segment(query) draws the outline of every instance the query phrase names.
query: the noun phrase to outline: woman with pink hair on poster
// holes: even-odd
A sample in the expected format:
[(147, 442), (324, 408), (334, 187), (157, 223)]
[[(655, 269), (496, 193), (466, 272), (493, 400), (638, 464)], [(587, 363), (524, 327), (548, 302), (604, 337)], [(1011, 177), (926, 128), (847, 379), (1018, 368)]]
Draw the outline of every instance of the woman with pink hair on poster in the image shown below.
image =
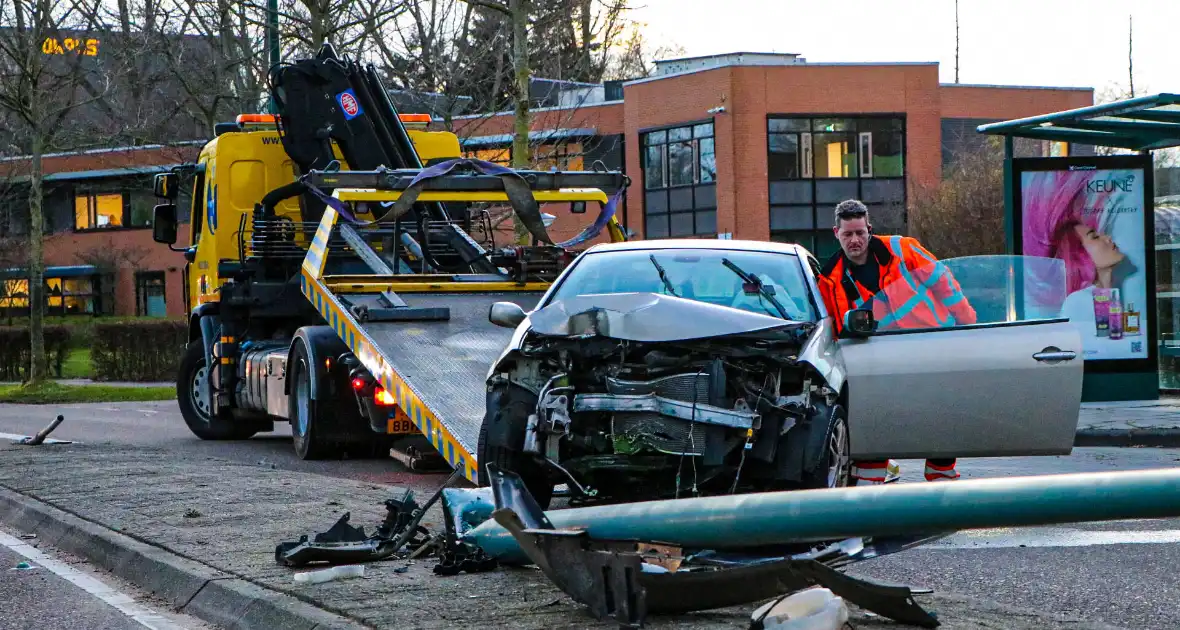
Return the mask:
[(1064, 279), (1046, 269), (1040, 276), (1056, 276), (1034, 278), (1025, 286), (1033, 308), (1060, 309), (1060, 314), (1078, 323), (1097, 321), (1094, 298), (1098, 295), (1100, 303), (1109, 298), (1111, 289), (1118, 289), (1120, 284), (1114, 270), (1128, 259), (1109, 235), (1109, 224), (1114, 218), (1103, 211), (1110, 194), (1103, 192), (1087, 200), (1087, 184), (1093, 180), (1094, 171), (1043, 171), (1027, 173), (1022, 188), (1024, 214), (1023, 255), (1058, 259), (1064, 262)]

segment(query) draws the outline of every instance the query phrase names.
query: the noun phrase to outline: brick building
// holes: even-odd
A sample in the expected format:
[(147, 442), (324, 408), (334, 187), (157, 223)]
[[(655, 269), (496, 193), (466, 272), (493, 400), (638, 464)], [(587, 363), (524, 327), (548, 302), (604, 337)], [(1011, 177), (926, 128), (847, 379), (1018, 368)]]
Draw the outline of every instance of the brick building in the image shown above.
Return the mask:
[[(871, 207), (881, 231), (905, 231), (907, 200), (917, 186), (937, 186), (945, 163), (984, 139), (973, 131), (978, 124), (1092, 105), (1093, 89), (939, 84), (937, 63), (810, 63), (796, 55), (736, 53), (659, 62), (652, 78), (599, 85), (538, 82), (531, 136), (537, 168), (591, 168), (597, 163), (623, 170), (632, 178), (619, 219), (638, 237), (698, 236), (799, 242), (823, 257), (835, 249), (830, 208), (843, 198), (858, 197)], [(183, 315), (183, 258), (151, 240), (151, 174), (168, 166), (196, 158), (199, 144), (104, 151), (47, 157), (47, 229), (54, 233), (46, 241), (51, 313), (105, 313), (123, 315)], [(468, 155), (505, 163), (510, 160), (512, 113), (459, 116), (452, 121)], [(27, 208), (10, 195), (0, 197), (0, 237), (27, 231)], [(594, 217), (559, 212), (552, 233), (559, 238), (571, 236)], [(1038, 155), (1087, 154), (1092, 147), (1047, 144), (1024, 149)], [(0, 161), (0, 179), (18, 184), (25, 161)], [(27, 302), (0, 294), (0, 314), (28, 308)], [(19, 272), (4, 282), (19, 291)], [(188, 242), (186, 225), (179, 242)]]
[[(552, 99), (552, 106), (539, 109), (532, 128), (541, 165), (580, 168), (600, 159), (606, 166), (624, 169), (633, 179), (621, 221), (640, 237), (698, 236), (799, 242), (823, 257), (837, 246), (831, 232), (831, 208), (843, 198), (858, 197), (871, 207), (882, 230), (906, 230), (906, 200), (916, 186), (937, 186), (945, 162), (984, 139), (973, 131), (977, 124), (1093, 105), (1093, 89), (939, 84), (937, 63), (811, 63), (795, 55), (736, 53), (659, 62), (653, 78), (594, 87), (575, 86)], [(513, 116), (508, 114), (460, 117), (455, 123), (470, 155), (506, 162), (509, 158)], [(1032, 150), (1041, 154), (1090, 153), (1093, 147), (1045, 145)], [(560, 236), (571, 235), (585, 218), (560, 216), (553, 230)]]
[[(44, 159), (44, 252), (48, 290), (47, 313), (51, 316), (84, 315), (183, 315), (183, 257), (152, 240), (151, 219), (156, 200), (151, 191), (152, 176), (174, 165), (195, 159), (203, 142), (168, 146), (149, 146), (47, 155)], [(19, 316), (28, 313), (27, 285), (23, 238), (29, 231), (27, 192), (29, 162), (24, 158), (0, 159), (0, 246), (7, 249), (0, 252), (0, 316)], [(187, 243), (187, 225), (183, 225), (179, 239)]]

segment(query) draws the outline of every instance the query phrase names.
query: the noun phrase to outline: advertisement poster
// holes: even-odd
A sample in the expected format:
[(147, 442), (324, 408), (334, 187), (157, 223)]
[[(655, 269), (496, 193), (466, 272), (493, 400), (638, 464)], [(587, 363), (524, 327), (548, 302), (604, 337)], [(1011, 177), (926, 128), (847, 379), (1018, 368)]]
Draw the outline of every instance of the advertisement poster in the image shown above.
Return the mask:
[(1022, 254), (1059, 260), (1054, 274), (1029, 274), (1024, 283), (1025, 308), (1034, 316), (1065, 317), (1077, 325), (1082, 337), (1085, 361), (1148, 359), (1146, 313), (1153, 307), (1148, 303), (1145, 174), (1142, 168), (1107, 168), (1073, 165), (1060, 170), (1026, 170), (1018, 173)]

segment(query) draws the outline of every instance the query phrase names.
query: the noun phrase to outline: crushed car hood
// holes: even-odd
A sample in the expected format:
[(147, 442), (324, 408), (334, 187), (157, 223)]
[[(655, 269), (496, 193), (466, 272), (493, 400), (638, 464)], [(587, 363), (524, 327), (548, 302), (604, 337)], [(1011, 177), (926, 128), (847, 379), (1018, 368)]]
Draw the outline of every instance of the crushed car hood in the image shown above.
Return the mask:
[(646, 342), (679, 341), (749, 333), (800, 324), (793, 321), (699, 301), (652, 293), (620, 293), (584, 295), (556, 301), (530, 314), (529, 319), (532, 332), (548, 336), (577, 337), (598, 335), (623, 340)]

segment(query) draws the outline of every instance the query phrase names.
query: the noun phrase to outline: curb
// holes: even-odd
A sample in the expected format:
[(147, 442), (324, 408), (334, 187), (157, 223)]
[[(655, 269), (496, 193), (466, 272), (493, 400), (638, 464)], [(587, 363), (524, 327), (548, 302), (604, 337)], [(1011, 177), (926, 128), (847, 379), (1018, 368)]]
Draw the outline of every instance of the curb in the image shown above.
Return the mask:
[(1086, 429), (1077, 431), (1074, 446), (1079, 447), (1151, 447), (1180, 448), (1180, 428), (1167, 428), (1163, 429)]
[(80, 557), (124, 580), (169, 602), (175, 611), (191, 615), (217, 626), (239, 630), (270, 630), (277, 628), (296, 630), (359, 630), (367, 627), (289, 596), (257, 585), (224, 572), (123, 535), (32, 498), (0, 486), (0, 523), (25, 533), (36, 533), (39, 541)]

